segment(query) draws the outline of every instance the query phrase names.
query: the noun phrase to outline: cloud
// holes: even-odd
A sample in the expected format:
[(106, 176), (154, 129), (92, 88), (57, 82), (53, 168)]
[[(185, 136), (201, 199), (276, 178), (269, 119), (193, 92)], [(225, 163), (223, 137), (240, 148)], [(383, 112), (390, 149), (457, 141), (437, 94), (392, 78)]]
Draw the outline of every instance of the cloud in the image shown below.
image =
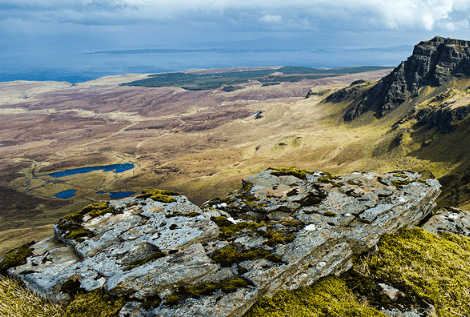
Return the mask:
[(282, 21), (282, 16), (280, 15), (272, 15), (268, 14), (266, 15), (265, 15), (260, 18), (259, 19), (260, 22), (269, 23), (267, 24), (274, 23), (281, 23)]
[(468, 0), (360, 0), (356, 1), (344, 0), (281, 0), (241, 0), (235, 1), (219, 0), (54, 0), (0, 0), (0, 20), (16, 19), (57, 23), (70, 23), (104, 25), (152, 24), (181, 22), (187, 24), (193, 21), (204, 21), (228, 27), (270, 28), (277, 29), (283, 27), (290, 29), (336, 29), (365, 30), (369, 29), (398, 30), (415, 30), (432, 31), (440, 28), (450, 30), (469, 28), (470, 4)]

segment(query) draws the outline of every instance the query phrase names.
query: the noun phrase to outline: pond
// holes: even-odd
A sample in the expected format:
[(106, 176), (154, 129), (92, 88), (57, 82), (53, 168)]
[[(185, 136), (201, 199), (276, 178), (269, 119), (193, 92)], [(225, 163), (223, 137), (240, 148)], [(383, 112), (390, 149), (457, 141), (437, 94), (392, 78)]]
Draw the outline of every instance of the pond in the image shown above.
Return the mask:
[[(112, 199), (118, 199), (127, 197), (131, 196), (135, 194), (135, 192), (110, 192), (109, 198)], [(102, 191), (98, 191), (97, 194), (107, 194), (107, 192)]]
[(135, 192), (111, 192), (110, 195), (110, 199), (118, 199), (128, 197), (135, 194)]
[(101, 170), (105, 172), (114, 171), (114, 173), (120, 173), (134, 168), (135, 166), (136, 165), (129, 163), (125, 163), (127, 164), (118, 164), (103, 166), (97, 166), (80, 168), (67, 170), (60, 172), (52, 173), (48, 175), (55, 178), (56, 178), (73, 175), (78, 174), (88, 173), (94, 171)]
[(76, 190), (68, 190), (55, 194), (55, 197), (63, 199), (67, 199), (73, 197), (75, 194)]

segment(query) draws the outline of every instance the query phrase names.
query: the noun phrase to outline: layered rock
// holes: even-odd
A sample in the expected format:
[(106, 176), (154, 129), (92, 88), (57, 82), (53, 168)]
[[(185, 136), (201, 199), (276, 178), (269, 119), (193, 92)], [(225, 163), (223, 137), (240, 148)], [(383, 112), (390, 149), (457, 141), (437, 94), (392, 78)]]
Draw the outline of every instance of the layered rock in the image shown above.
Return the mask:
[[(201, 209), (176, 193), (154, 190), (132, 198), (92, 205), (61, 219), (54, 229), (54, 236), (30, 246), (24, 260), (8, 269), (8, 274), (22, 280), (30, 289), (56, 302), (67, 303), (76, 293), (103, 289), (113, 296), (125, 298), (127, 303), (121, 310), (120, 316), (241, 316), (259, 297), (273, 294), (280, 289), (294, 289), (312, 284), (320, 278), (332, 274), (338, 275), (352, 267), (351, 257), (373, 248), (383, 233), (392, 233), (402, 227), (413, 226), (429, 214), (440, 191), (440, 184), (434, 179), (422, 180), (419, 174), (406, 172), (390, 174), (359, 173), (338, 177), (320, 172), (311, 173), (303, 170), (289, 168), (267, 170), (244, 180), (242, 189), (225, 197), (208, 201)], [(0, 260), (0, 266), (8, 260), (8, 255)]]
[(448, 106), (440, 107), (439, 109), (435, 109), (425, 108), (418, 111), (416, 115), (417, 120), (419, 125), (430, 124), (430, 127), (437, 127), (438, 130), (443, 133), (449, 133), (454, 132), (457, 128), (459, 123), (464, 119), (465, 119), (470, 112), (470, 104), (465, 106), (456, 107)]
[(423, 229), (438, 235), (445, 232), (450, 232), (455, 234), (464, 235), (470, 237), (470, 211), (464, 210), (457, 208), (451, 207), (447, 210), (440, 210), (434, 215), (423, 225)]
[(345, 121), (350, 121), (367, 111), (375, 111), (380, 117), (393, 110), (408, 100), (417, 97), (420, 88), (427, 86), (436, 87), (445, 83), (454, 77), (470, 77), (470, 42), (468, 41), (436, 37), (431, 40), (421, 42), (414, 47), (413, 53), (407, 60), (403, 62), (388, 75), (381, 79), (376, 86), (369, 90), (366, 94), (362, 96), (360, 101), (351, 105), (347, 110), (344, 116)]

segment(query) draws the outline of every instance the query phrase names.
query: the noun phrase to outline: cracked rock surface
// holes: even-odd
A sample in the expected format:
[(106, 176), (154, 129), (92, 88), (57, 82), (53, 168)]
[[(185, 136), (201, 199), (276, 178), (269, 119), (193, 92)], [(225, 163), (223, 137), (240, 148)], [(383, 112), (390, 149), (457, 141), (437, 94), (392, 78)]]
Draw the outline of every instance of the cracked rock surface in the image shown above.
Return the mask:
[(77, 291), (88, 292), (100, 288), (112, 295), (126, 298), (126, 304), (121, 310), (120, 316), (242, 316), (259, 297), (273, 294), (280, 289), (294, 289), (312, 284), (320, 278), (331, 274), (340, 275), (352, 266), (351, 257), (375, 246), (382, 234), (394, 232), (402, 227), (413, 226), (430, 213), (440, 192), (438, 180), (422, 180), (419, 174), (407, 172), (385, 174), (359, 173), (336, 177), (326, 173), (285, 168), (267, 170), (245, 179), (239, 191), (207, 202), (200, 208), (188, 201), (184, 196), (162, 191), (90, 206), (79, 212), (63, 217), (54, 228), (54, 236), (30, 246), (32, 252), (25, 264), (9, 268), (8, 274), (22, 280), (33, 291), (56, 302), (67, 304)]

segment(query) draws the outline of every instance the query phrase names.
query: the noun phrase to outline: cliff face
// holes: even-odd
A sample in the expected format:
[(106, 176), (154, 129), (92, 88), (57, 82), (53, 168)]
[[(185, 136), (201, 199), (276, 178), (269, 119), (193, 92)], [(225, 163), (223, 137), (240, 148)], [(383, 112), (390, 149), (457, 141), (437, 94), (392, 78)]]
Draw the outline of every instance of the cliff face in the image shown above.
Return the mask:
[(431, 40), (421, 42), (414, 47), (413, 53), (407, 60), (403, 62), (388, 75), (381, 79), (378, 84), (363, 95), (361, 102), (351, 105), (344, 115), (345, 121), (350, 121), (367, 111), (375, 111), (379, 117), (380, 117), (393, 110), (408, 100), (417, 97), (420, 88), (427, 86), (436, 87), (445, 83), (454, 77), (470, 77), (470, 42), (468, 41), (436, 37)]
[(104, 292), (120, 299), (120, 316), (242, 316), (259, 297), (273, 294), (282, 289), (291, 290), (310, 285), (321, 278), (332, 274), (339, 275), (352, 267), (352, 255), (363, 253), (376, 245), (382, 235), (395, 232), (401, 228), (415, 225), (430, 213), (440, 192), (440, 184), (434, 179), (422, 180), (420, 174), (407, 172), (390, 174), (358, 173), (337, 177), (321, 172), (313, 172), (292, 168), (268, 170), (247, 178), (239, 191), (223, 198), (210, 200), (200, 209), (178, 194), (156, 190), (147, 191), (138, 196), (108, 203), (94, 204), (72, 214), (62, 217), (54, 229), (54, 237), (12, 251), (0, 261), (0, 271), (23, 281), (28, 288), (55, 302), (67, 303), (80, 293)]

